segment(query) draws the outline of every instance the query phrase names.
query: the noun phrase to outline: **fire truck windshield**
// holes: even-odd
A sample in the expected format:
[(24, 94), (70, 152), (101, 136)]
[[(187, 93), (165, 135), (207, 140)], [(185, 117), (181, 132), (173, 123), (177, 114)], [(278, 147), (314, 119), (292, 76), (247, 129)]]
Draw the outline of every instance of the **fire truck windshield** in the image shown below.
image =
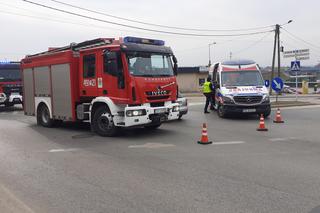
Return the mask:
[(21, 80), (21, 76), (20, 71), (19, 69), (14, 69), (0, 68), (0, 82), (13, 81), (19, 81)]
[(222, 82), (222, 86), (263, 86), (264, 84), (264, 82), (260, 72), (258, 71), (225, 71), (227, 72), (222, 72), (221, 78)]
[(128, 52), (127, 55), (127, 60), (130, 74), (134, 76), (146, 76), (150, 77), (165, 76), (173, 76), (174, 74), (171, 59), (169, 54), (154, 53), (138, 52)]

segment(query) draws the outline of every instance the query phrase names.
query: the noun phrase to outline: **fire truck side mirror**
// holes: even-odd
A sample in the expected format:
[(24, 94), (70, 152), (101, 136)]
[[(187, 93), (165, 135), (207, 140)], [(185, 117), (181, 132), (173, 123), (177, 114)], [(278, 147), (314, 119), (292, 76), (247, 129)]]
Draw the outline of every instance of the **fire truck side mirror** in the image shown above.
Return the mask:
[(177, 75), (178, 67), (176, 63), (175, 63), (173, 68), (174, 74), (175, 75)]
[(173, 54), (172, 59), (174, 63), (173, 69), (174, 73), (174, 75), (177, 75), (178, 70), (177, 59)]

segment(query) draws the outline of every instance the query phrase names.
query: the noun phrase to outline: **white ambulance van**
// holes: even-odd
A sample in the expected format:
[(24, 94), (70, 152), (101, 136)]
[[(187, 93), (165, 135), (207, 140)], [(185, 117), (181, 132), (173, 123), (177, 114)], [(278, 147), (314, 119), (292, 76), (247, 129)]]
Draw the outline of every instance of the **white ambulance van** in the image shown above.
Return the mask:
[(217, 63), (211, 66), (209, 70), (209, 75), (211, 75), (215, 91), (214, 97), (215, 99), (215, 108), (219, 117), (224, 117), (229, 114), (255, 114), (259, 115), (263, 114), (267, 118), (270, 114), (271, 110), (269, 93), (264, 81), (258, 65), (254, 61), (248, 60), (241, 60), (237, 61), (228, 61), (221, 63)]

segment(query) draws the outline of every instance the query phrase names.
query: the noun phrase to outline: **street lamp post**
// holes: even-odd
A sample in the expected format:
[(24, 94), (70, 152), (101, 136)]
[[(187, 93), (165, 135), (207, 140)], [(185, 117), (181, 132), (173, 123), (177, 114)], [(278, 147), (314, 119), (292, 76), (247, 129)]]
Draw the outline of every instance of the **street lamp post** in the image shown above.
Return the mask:
[(217, 43), (215, 42), (211, 43), (210, 42), (208, 46), (209, 50), (209, 60), (208, 67), (212, 66), (211, 65), (211, 46), (215, 45)]

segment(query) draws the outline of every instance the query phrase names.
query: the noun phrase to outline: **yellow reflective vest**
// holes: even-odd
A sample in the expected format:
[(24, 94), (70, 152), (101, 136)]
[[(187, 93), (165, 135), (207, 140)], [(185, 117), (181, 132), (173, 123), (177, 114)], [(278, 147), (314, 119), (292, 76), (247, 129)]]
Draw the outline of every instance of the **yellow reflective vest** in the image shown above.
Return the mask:
[(212, 91), (210, 85), (211, 83), (207, 81), (203, 84), (203, 93), (212, 93)]

